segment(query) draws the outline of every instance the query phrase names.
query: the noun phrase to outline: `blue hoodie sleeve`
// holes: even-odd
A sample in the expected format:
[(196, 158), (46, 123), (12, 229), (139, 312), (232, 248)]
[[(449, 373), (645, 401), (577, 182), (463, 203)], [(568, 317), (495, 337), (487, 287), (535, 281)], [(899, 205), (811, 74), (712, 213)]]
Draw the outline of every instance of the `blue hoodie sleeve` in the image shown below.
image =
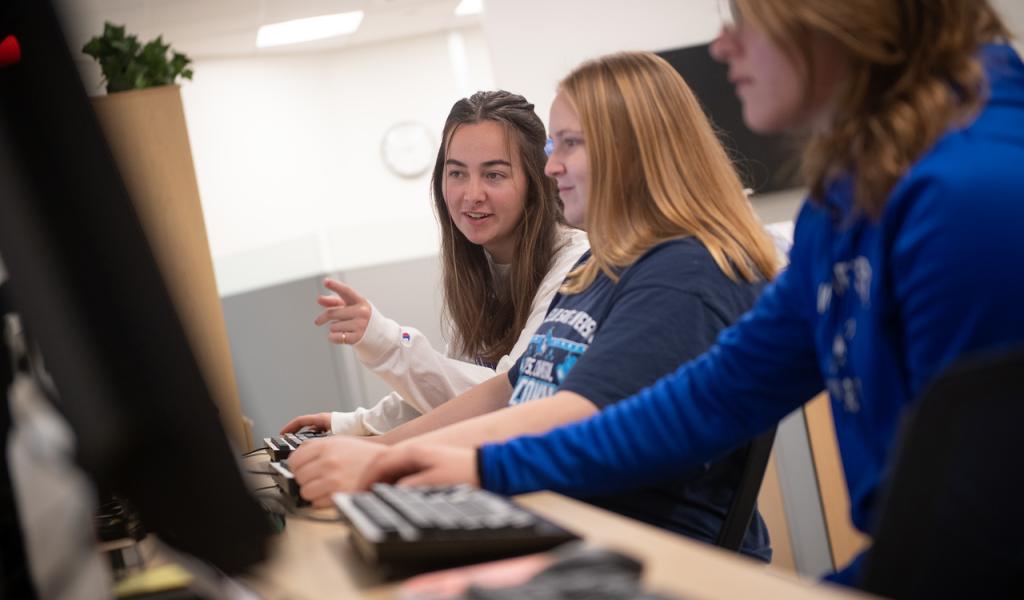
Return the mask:
[(811, 245), (798, 234), (791, 257), (793, 263), (764, 293), (752, 311), (733, 327), (722, 332), (714, 348), (648, 388), (589, 419), (556, 429), (544, 435), (515, 438), (505, 443), (484, 446), (479, 453), (483, 487), (506, 495), (546, 489), (579, 496), (616, 492), (651, 484), (723, 455), (776, 422), (822, 389), (808, 312), (815, 309), (814, 289), (804, 279), (809, 276), (806, 263)]

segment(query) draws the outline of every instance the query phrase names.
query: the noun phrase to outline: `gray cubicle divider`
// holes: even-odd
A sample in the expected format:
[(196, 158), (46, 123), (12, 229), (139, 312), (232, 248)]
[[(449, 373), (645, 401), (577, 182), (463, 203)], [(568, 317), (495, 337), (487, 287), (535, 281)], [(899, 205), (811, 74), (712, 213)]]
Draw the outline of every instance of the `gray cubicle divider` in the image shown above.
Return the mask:
[[(345, 271), (341, 276), (350, 285), (372, 301), (377, 309), (383, 314), (405, 326), (416, 328), (430, 340), (435, 349), (443, 352), (447, 346), (442, 333), (441, 316), (442, 311), (440, 262), (437, 255), (399, 262)], [(380, 378), (360, 366), (359, 370), (363, 380), (364, 405), (373, 404), (392, 389)]]
[(816, 475), (804, 411), (800, 408), (782, 420), (778, 429), (774, 447), (780, 489), (783, 499), (783, 507), (788, 525), (790, 539), (796, 571), (802, 575), (817, 578), (831, 572), (834, 568), (820, 492)]
[[(385, 383), (358, 363), (351, 348), (335, 346), (327, 341), (325, 331), (312, 323), (320, 309), (314, 299), (322, 292), (322, 276), (314, 276), (222, 298), (243, 414), (252, 419), (254, 436), (258, 439), (276, 433), (283, 424), (295, 415), (333, 410), (351, 410), (358, 406), (370, 406), (390, 390)], [(395, 263), (329, 274), (345, 281), (373, 302), (383, 314), (421, 330), (437, 348), (444, 349), (440, 325), (439, 270), (436, 257), (431, 256)]]

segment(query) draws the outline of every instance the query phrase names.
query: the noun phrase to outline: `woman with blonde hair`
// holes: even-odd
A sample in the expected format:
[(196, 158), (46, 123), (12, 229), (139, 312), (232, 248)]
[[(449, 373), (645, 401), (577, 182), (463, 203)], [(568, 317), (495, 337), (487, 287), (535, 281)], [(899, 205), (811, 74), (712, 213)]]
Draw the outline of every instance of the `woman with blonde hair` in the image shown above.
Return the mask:
[[(731, 164), (693, 94), (672, 66), (651, 53), (629, 53), (607, 56), (582, 65), (562, 81), (549, 118), (552, 149), (545, 171), (556, 181), (568, 223), (587, 229), (592, 253), (570, 273), (526, 351), (511, 370), (380, 438), (382, 442), (414, 447), (430, 441), (469, 447), (526, 433), (538, 433), (609, 409), (617, 400), (639, 390), (705, 350), (719, 333), (752, 305), (763, 285), (777, 270), (775, 248), (752, 211)], [(671, 481), (587, 499), (596, 504), (700, 540), (715, 542), (739, 480), (746, 453), (738, 452), (680, 474)], [(303, 446), (289, 461), (306, 499), (325, 505), (331, 492), (352, 487), (363, 467), (387, 448), (350, 439), (330, 439)], [(765, 529), (759, 515), (750, 524), (740, 551), (767, 561), (771, 555)]]
[[(824, 388), (829, 392), (854, 525), (869, 534), (900, 418), (929, 383), (960, 357), (1009, 348), (1024, 341), (1020, 303), (1024, 289), (1020, 271), (1024, 217), (1020, 171), (1024, 161), (1024, 64), (1006, 41), (1008, 32), (986, 0), (738, 0), (721, 4), (727, 23), (712, 47), (713, 55), (727, 63), (749, 127), (759, 131), (807, 131), (811, 136), (803, 166), (812, 192), (797, 220), (789, 267), (767, 288), (750, 314), (721, 334), (711, 350), (611, 410), (540, 436), (520, 438), (474, 450), (419, 447), (378, 462), (366, 479), (427, 483), (467, 481), (508, 495), (546, 488), (573, 494), (600, 494), (663, 480), (721, 454), (762, 432)], [(1020, 557), (1020, 539), (992, 540), (995, 555)], [(860, 558), (834, 577), (839, 582), (855, 582)]]
[(565, 225), (557, 192), (544, 174), (546, 134), (541, 120), (525, 97), (505, 91), (481, 91), (455, 102), (446, 120), (430, 186), (440, 227), (444, 315), (451, 339), (446, 352), (437, 351), (420, 331), (390, 319), (352, 288), (331, 278), (324, 282), (333, 294), (318, 297), (323, 310), (314, 323), (327, 328), (329, 342), (352, 346), (359, 361), (395, 389), (371, 407), (348, 412), (328, 412), (299, 416), (284, 426), (282, 434), (308, 426), (337, 434), (379, 435), (426, 412), (497, 373), (505, 373), (524, 350), (566, 274), (588, 247), (585, 233)]

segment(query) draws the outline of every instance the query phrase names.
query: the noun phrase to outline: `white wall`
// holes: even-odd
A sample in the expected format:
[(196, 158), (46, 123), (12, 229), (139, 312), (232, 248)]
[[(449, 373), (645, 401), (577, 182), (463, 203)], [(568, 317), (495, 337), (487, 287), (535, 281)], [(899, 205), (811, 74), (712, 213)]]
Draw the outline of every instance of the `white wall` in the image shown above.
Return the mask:
[[(333, 52), (197, 61), (194, 81), (183, 86), (183, 97), (199, 185), (220, 293), (225, 296), (319, 273), (396, 261), (437, 252), (436, 228), (429, 197), (429, 174), (411, 181), (388, 173), (380, 158), (380, 138), (389, 126), (399, 121), (414, 120), (425, 123), (437, 139), (453, 101), (474, 90), (493, 87), (487, 51), (480, 28), (473, 28)], [(451, 35), (461, 36), (466, 56), (451, 60)]]
[(660, 49), (707, 41), (716, 31), (718, 19), (714, 1), (644, 0), (633, 3), (523, 0), (492, 0), (487, 3), (482, 26), (459, 30), (464, 42), (466, 69), (451, 55), (448, 33), (332, 52), (197, 61), (194, 81), (182, 87), (199, 185), (220, 293), (229, 295), (319, 273), (402, 260), (437, 252), (437, 234), (429, 202), (428, 177), (407, 181), (387, 173), (379, 157), (379, 139), (390, 124), (403, 120), (421, 120), (438, 136), (451, 102), (477, 89), (501, 87), (522, 93), (532, 100), (545, 121), (556, 81), (584, 58), (620, 49)]
[(488, 0), (485, 5), (483, 21), (497, 85), (522, 94), (536, 104), (538, 112), (545, 121), (558, 81), (583, 60), (616, 51), (633, 50), (654, 51), (706, 43), (718, 33), (720, 21), (715, 0), (635, 0), (628, 2), (615, 2), (584, 0)]
[[(447, 33), (328, 52), (197, 61), (195, 80), (182, 88), (202, 200), (220, 292), (229, 295), (319, 273), (385, 263), (432, 254), (437, 250), (436, 228), (429, 203), (428, 177), (405, 181), (387, 172), (380, 159), (379, 140), (389, 125), (402, 120), (420, 120), (437, 136), (453, 100), (479, 89), (501, 87), (526, 95), (544, 120), (558, 80), (585, 59), (610, 52), (631, 49), (656, 50), (705, 43), (718, 32), (719, 18), (714, 0), (636, 0), (628, 2), (577, 0), (488, 0), (481, 27), (459, 29), (466, 53), (453, 59)], [(1024, 39), (1024, 1), (993, 0), (1017, 35)], [(773, 201), (769, 221), (795, 211), (796, 200)], [(85, 69), (92, 81), (99, 75)]]
[(992, 3), (1001, 14), (1010, 30), (1016, 37), (1016, 46), (1020, 52), (1024, 52), (1024, 1), (1020, 0), (991, 0)]

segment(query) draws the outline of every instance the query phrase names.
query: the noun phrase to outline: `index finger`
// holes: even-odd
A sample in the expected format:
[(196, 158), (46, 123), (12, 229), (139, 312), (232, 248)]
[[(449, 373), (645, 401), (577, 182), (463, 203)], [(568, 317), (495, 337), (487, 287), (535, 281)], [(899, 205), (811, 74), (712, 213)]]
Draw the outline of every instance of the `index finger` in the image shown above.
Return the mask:
[(315, 415), (303, 415), (294, 418), (290, 421), (280, 430), (280, 434), (293, 433), (307, 425), (316, 425)]
[(345, 284), (337, 280), (330, 278), (325, 278), (324, 283), (324, 287), (336, 293), (347, 304), (357, 304), (365, 302), (365, 299), (352, 288)]
[(317, 302), (320, 306), (327, 308), (331, 308), (345, 305), (344, 300), (335, 294), (326, 294), (324, 295), (318, 295)]

